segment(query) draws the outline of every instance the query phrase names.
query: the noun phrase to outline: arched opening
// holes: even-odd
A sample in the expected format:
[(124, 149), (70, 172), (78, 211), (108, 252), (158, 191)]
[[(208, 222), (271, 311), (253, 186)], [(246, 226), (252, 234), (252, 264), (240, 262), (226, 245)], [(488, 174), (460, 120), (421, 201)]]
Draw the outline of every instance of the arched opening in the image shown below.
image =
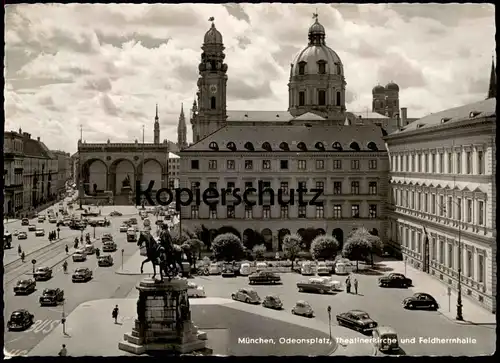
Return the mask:
[(156, 191), (162, 188), (162, 165), (157, 160), (153, 159), (148, 159), (150, 160), (145, 160), (144, 165), (140, 167), (142, 172), (141, 185), (143, 190), (147, 189), (150, 182), (153, 181), (154, 183), (152, 191)]
[(231, 233), (238, 237), (241, 241), (241, 235), (239, 231), (235, 228), (231, 226), (224, 226), (220, 228), (219, 228), (217, 232), (218, 236), (220, 234)]
[(322, 106), (326, 105), (326, 91), (324, 90), (319, 90), (318, 93), (318, 105)]
[(378, 236), (379, 234), (378, 230), (375, 228), (373, 228), (370, 232), (370, 234), (374, 236)]
[(290, 234), (290, 230), (286, 229), (280, 229), (278, 233), (278, 251), (282, 251), (283, 247), (283, 240), (285, 236)]
[(264, 243), (266, 247), (266, 250), (269, 252), (273, 250), (272, 246), (272, 242), (273, 238), (272, 232), (270, 229), (266, 228), (261, 233), (264, 240)]
[(332, 235), (338, 242), (339, 246), (339, 250), (341, 251), (343, 246), (343, 238), (344, 240), (343, 234), (343, 230), (339, 228), (337, 228), (332, 231)]
[(208, 234), (209, 238), (209, 246), (212, 246), (212, 244), (215, 238), (218, 234), (218, 231), (215, 229), (210, 229)]
[(243, 241), (242, 239), (243, 244), (246, 248), (251, 249), (253, 248), (253, 241), (254, 231), (251, 229), (245, 229), (243, 233)]
[(211, 100), (210, 105), (211, 103), (211, 108), (212, 110), (216, 109), (216, 97), (214, 96), (212, 96), (210, 100)]
[(82, 170), (82, 174), (84, 186), (84, 190), (86, 194), (91, 195), (95, 195), (104, 191), (107, 190), (107, 182), (108, 168), (104, 161), (97, 159), (92, 159), (87, 161), (83, 165)]
[(111, 167), (112, 185), (114, 195), (120, 195), (127, 192), (127, 190), (135, 190), (135, 169), (134, 165), (130, 160), (126, 159), (119, 159), (114, 162)]
[(326, 233), (324, 229), (318, 228), (320, 229), (316, 229), (317, 235), (325, 235)]

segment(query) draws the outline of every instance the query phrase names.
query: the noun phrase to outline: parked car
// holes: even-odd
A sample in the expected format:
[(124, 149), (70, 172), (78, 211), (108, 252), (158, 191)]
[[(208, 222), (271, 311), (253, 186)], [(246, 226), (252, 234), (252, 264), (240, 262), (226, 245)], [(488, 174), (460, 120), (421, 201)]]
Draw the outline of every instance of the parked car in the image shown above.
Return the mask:
[(9, 331), (13, 331), (17, 330), (21, 331), (26, 329), (30, 327), (34, 322), (34, 315), (25, 309), (20, 309), (13, 312), (10, 317), (9, 321), (7, 323), (7, 327)]
[(29, 219), (27, 218), (23, 218), (21, 222), (21, 225), (24, 226), (29, 226), (30, 222), (29, 224)]
[(44, 223), (45, 220), (45, 216), (41, 215), (42, 216), (38, 216), (37, 221), (39, 223)]
[(314, 311), (310, 304), (307, 302), (302, 300), (298, 300), (292, 310), (291, 309), (292, 314), (311, 318), (314, 317)]
[(334, 292), (334, 286), (326, 281), (318, 278), (309, 278), (311, 279), (301, 281), (296, 284), (299, 292), (310, 292), (322, 294)]
[(311, 261), (307, 261), (301, 264), (301, 274), (305, 276), (312, 275), (314, 275), (315, 271), (314, 270), (314, 266), (312, 262)]
[(136, 225), (138, 224), (137, 219), (138, 218), (133, 217), (135, 218), (130, 218), (129, 220), (132, 225)]
[(33, 293), (36, 289), (36, 282), (32, 279), (22, 279), (24, 280), (19, 280), (16, 285), (13, 289), (15, 295), (28, 294)]
[(240, 275), (242, 276), (246, 276), (250, 275), (251, 271), (250, 264), (248, 263), (242, 263), (240, 269)]
[(84, 249), (87, 255), (93, 255), (95, 252), (95, 246), (91, 243), (86, 243), (84, 247)]
[(103, 267), (109, 267), (113, 265), (114, 263), (113, 259), (111, 255), (103, 255), (98, 258), (98, 266)]
[(81, 268), (77, 268), (73, 274), (72, 277), (72, 282), (86, 282), (91, 280), (92, 278), (92, 271), (88, 268), (85, 267)]
[(218, 264), (216, 263), (211, 263), (209, 267), (209, 274), (212, 275), (217, 275), (221, 273), (221, 270)]
[(258, 262), (256, 266), (256, 271), (258, 272), (263, 271), (267, 271), (268, 267), (267, 263), (263, 262)]
[(125, 224), (121, 224), (123, 225), (120, 225), (119, 230), (119, 232), (124, 233), (126, 233), (129, 227)]
[(330, 275), (331, 271), (331, 267), (327, 266), (326, 262), (318, 262), (317, 266), (317, 270), (316, 272), (318, 276)]
[(133, 227), (131, 227), (127, 229), (127, 242), (136, 242), (137, 240), (136, 229)]
[(48, 217), (50, 218), (48, 219), (49, 223), (53, 224), (57, 223), (57, 221), (56, 217), (52, 215), (53, 216)]
[(118, 216), (122, 216), (122, 213), (121, 213), (117, 211), (112, 211), (109, 215), (109, 216), (114, 217)]
[(341, 313), (336, 315), (337, 322), (339, 326), (345, 326), (360, 332), (364, 333), (373, 331), (378, 325), (366, 312), (359, 310), (351, 310), (347, 312)]
[(103, 243), (109, 241), (113, 241), (113, 237), (112, 234), (108, 233), (104, 233), (101, 237), (101, 240)]
[(190, 282), (188, 282), (188, 289), (187, 291), (188, 297), (195, 298), (201, 298), (206, 297), (206, 294), (203, 286), (200, 286), (194, 283)]
[(404, 308), (409, 309), (427, 309), (436, 310), (439, 308), (439, 304), (437, 302), (434, 297), (429, 294), (425, 293), (416, 293), (412, 296), (404, 299), (402, 303)]
[(316, 279), (323, 282), (324, 283), (330, 285), (332, 289), (333, 290), (337, 291), (342, 290), (342, 283), (339, 281), (331, 277), (321, 276), (323, 277), (318, 277), (314, 279)]
[(383, 352), (399, 351), (400, 349), (398, 342), (398, 337), (396, 331), (391, 327), (383, 326), (379, 326), (373, 330), (372, 335), (374, 344), (377, 349)]
[(281, 282), (281, 277), (277, 274), (272, 272), (268, 272), (262, 271), (261, 272), (257, 272), (250, 275), (249, 276), (249, 284), (275, 284)]
[(259, 296), (256, 291), (252, 289), (242, 288), (243, 289), (239, 289), (234, 293), (231, 296), (233, 300), (240, 301), (247, 303), (256, 304), (260, 304), (261, 300)]
[(40, 267), (35, 270), (34, 277), (35, 281), (46, 281), (52, 278), (52, 274), (53, 272), (51, 268), (44, 266), (46, 267)]
[(279, 310), (281, 310), (283, 308), (283, 304), (278, 296), (274, 295), (266, 295), (262, 303), (262, 306), (268, 308)]
[(353, 272), (356, 268), (355, 264), (354, 264), (350, 261), (340, 261), (335, 263), (335, 274), (340, 275), (347, 275)]
[(75, 251), (75, 252), (72, 256), (73, 262), (82, 262), (86, 260), (87, 259), (87, 255), (85, 251), (83, 249), (79, 249)]
[(398, 287), (405, 288), (409, 286), (412, 286), (412, 280), (408, 278), (404, 275), (399, 273), (391, 273), (386, 276), (383, 276), (378, 279), (378, 285), (381, 287)]
[(45, 235), (45, 230), (42, 228), (36, 228), (35, 235), (37, 237), (41, 237)]
[(17, 236), (18, 241), (19, 240), (23, 240), (27, 239), (27, 233), (25, 232), (19, 232)]
[(222, 269), (222, 274), (221, 272), (222, 277), (228, 277), (226, 278), (232, 277), (236, 277), (234, 270), (232, 265), (228, 265), (230, 266), (224, 266)]
[(49, 305), (53, 306), (57, 306), (59, 303), (64, 301), (64, 291), (58, 288), (48, 288), (43, 291), (42, 295), (39, 299), (40, 305), (43, 306)]
[(31, 224), (29, 225), (28, 226), (28, 231), (32, 231), (30, 232), (36, 231), (37, 227), (36, 229), (36, 225)]
[(102, 251), (105, 252), (115, 252), (117, 249), (117, 244), (112, 241), (108, 241), (110, 240), (107, 241), (103, 243)]

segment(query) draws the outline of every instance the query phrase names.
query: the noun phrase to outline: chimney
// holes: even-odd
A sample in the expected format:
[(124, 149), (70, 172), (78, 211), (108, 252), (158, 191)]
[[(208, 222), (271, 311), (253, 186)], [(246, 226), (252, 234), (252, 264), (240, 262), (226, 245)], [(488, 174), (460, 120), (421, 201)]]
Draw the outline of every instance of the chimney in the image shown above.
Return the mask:
[(40, 137), (37, 137), (37, 141), (40, 141)]
[(402, 127), (407, 125), (407, 109), (406, 107), (402, 107), (401, 110), (401, 125)]

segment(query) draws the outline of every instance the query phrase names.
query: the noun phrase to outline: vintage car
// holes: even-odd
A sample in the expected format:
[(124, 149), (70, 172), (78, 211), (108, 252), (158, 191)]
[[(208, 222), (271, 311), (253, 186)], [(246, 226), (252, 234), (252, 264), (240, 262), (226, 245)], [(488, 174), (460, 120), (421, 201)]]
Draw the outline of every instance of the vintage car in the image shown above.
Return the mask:
[(28, 231), (32, 231), (30, 232), (36, 231), (37, 227), (36, 229), (36, 225), (31, 224), (29, 225), (28, 226)]
[(305, 301), (301, 300), (298, 300), (292, 310), (291, 309), (292, 314), (297, 315), (303, 316), (311, 318), (314, 317), (314, 311), (309, 303)]
[(132, 225), (137, 225), (138, 221), (137, 223), (137, 218), (133, 217), (135, 218), (130, 218), (129, 221)]
[(305, 261), (305, 262), (301, 264), (301, 274), (305, 276), (312, 275), (314, 275), (315, 271), (314, 270), (314, 266), (312, 262), (310, 261)]
[(27, 239), (27, 233), (25, 232), (19, 232), (17, 236), (18, 241), (19, 240), (23, 240)]
[(30, 222), (29, 224), (29, 219), (27, 218), (23, 218), (21, 222), (21, 225), (24, 226), (29, 226)]
[(82, 262), (86, 260), (87, 259), (87, 255), (85, 251), (82, 249), (77, 249), (72, 256), (72, 258), (74, 262)]
[(396, 287), (405, 288), (411, 286), (412, 286), (412, 280), (408, 278), (404, 275), (399, 273), (391, 273), (386, 276), (383, 276), (378, 279), (378, 285), (381, 287)]
[(109, 216), (114, 217), (118, 216), (122, 216), (122, 213), (121, 213), (117, 211), (112, 211), (109, 215)]
[(95, 252), (95, 246), (91, 243), (87, 242), (84, 247), (84, 249), (87, 255), (93, 255)]
[(48, 220), (49, 222), (49, 223), (53, 224), (57, 223), (57, 220), (55, 216), (51, 215)]
[[(19, 232), (17, 229), (12, 233), (12, 236), (18, 236)], [(9, 232), (4, 232), (7, 233)]]
[(102, 252), (114, 252), (117, 250), (117, 246), (115, 242), (109, 240), (105, 242), (103, 242)]
[(424, 293), (416, 293), (412, 296), (404, 299), (402, 303), (404, 308), (409, 309), (426, 309), (437, 310), (439, 307), (439, 305), (435, 299), (430, 294)]
[(382, 352), (388, 352), (399, 351), (400, 349), (398, 341), (398, 337), (396, 331), (391, 327), (383, 326), (379, 326), (373, 330), (372, 334), (373, 342), (375, 347)]
[(42, 295), (39, 299), (40, 305), (43, 306), (49, 305), (53, 306), (57, 306), (59, 303), (64, 301), (64, 291), (58, 288), (46, 288), (48, 289), (44, 289)]
[(135, 228), (133, 227), (129, 227), (127, 231), (127, 242), (135, 242), (137, 241), (137, 237)]
[(331, 267), (327, 266), (326, 262), (318, 262), (316, 272), (318, 276), (321, 276), (330, 275), (331, 271)]
[(5, 231), (4, 233), (3, 240), (4, 249), (8, 249), (12, 248), (12, 234), (8, 233), (10, 232)]
[(335, 274), (340, 275), (347, 275), (355, 271), (356, 267), (355, 263), (351, 261), (347, 260), (340, 260), (335, 263)]
[(188, 297), (195, 298), (201, 298), (206, 297), (206, 294), (203, 286), (200, 286), (194, 283), (190, 282), (188, 282), (188, 289), (187, 291)]
[(339, 281), (331, 277), (322, 276), (322, 277), (313, 278), (323, 282), (325, 284), (327, 284), (331, 286), (332, 290), (333, 290), (337, 291), (342, 290), (342, 283)]
[(299, 292), (310, 292), (322, 294), (334, 292), (334, 286), (327, 281), (320, 278), (309, 278), (311, 279), (301, 281), (296, 284)]
[(98, 258), (98, 266), (103, 267), (109, 267), (113, 265), (114, 263), (113, 259), (111, 255), (103, 255)]
[(222, 277), (227, 278), (236, 277), (236, 275), (234, 271), (232, 266), (223, 266), (221, 274)]
[(34, 315), (30, 313), (24, 309), (20, 309), (13, 312), (10, 317), (9, 321), (7, 323), (7, 327), (9, 331), (20, 330), (18, 331), (24, 330), (30, 327), (34, 322)]
[(101, 238), (101, 240), (103, 243), (107, 241), (113, 241), (113, 237), (112, 234), (108, 233), (104, 233)]
[(209, 267), (209, 274), (212, 275), (217, 275), (221, 273), (221, 270), (218, 264), (216, 263), (211, 263)]
[(268, 266), (267, 263), (263, 262), (257, 262), (256, 267), (256, 271), (258, 272), (262, 271), (266, 271), (268, 270)]
[(351, 310), (347, 312), (341, 313), (336, 315), (336, 319), (339, 326), (345, 326), (360, 332), (365, 333), (373, 331), (378, 325), (366, 312), (359, 310)]
[(262, 303), (262, 306), (268, 308), (279, 310), (281, 310), (283, 308), (283, 304), (278, 296), (274, 295), (266, 295)]
[(85, 268), (77, 268), (73, 274), (72, 277), (72, 282), (83, 282), (90, 281), (92, 278), (92, 272), (89, 268), (83, 267)]
[(53, 272), (51, 268), (44, 266), (46, 267), (39, 267), (35, 270), (34, 277), (35, 281), (46, 281), (52, 278), (52, 274)]
[(37, 222), (40, 223), (44, 223), (45, 219), (45, 216), (44, 215), (40, 215), (39, 217), (38, 215)]
[(19, 280), (16, 285), (13, 289), (15, 295), (28, 294), (33, 293), (36, 289), (36, 284), (35, 280), (31, 279), (22, 279), (24, 280)]
[(240, 275), (243, 276), (247, 276), (251, 274), (251, 268), (249, 263), (242, 263), (240, 269)]
[(259, 296), (256, 291), (252, 289), (242, 288), (243, 289), (239, 289), (234, 293), (231, 296), (233, 300), (240, 301), (247, 303), (256, 304), (260, 304), (261, 300)]
[(126, 233), (129, 227), (127, 226), (129, 225), (123, 224), (121, 226), (120, 224), (119, 231), (119, 232), (124, 233)]
[(250, 275), (249, 276), (249, 284), (274, 284), (279, 283), (281, 282), (281, 278), (278, 274), (271, 272), (257, 272)]
[(36, 228), (35, 235), (36, 237), (40, 237), (45, 235), (45, 230), (42, 228)]

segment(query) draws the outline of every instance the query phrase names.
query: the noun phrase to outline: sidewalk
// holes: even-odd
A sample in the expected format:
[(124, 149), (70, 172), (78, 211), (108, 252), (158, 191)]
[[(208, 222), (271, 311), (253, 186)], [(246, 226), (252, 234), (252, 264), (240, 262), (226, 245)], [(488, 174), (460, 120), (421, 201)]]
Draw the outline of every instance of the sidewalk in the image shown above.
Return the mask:
[[(463, 315), (465, 321), (461, 322), (456, 320), (456, 308), (457, 294), (453, 289), (448, 297), (448, 290), (446, 285), (424, 272), (416, 269), (407, 263), (406, 270), (406, 276), (412, 280), (414, 286), (408, 289), (414, 292), (425, 292), (431, 294), (437, 301), (440, 306), (438, 311), (444, 316), (458, 324), (471, 324), (484, 325), (489, 324), (496, 325), (496, 316), (472, 301), (462, 294)], [(404, 261), (381, 261), (378, 263), (385, 264), (388, 268), (392, 268), (394, 273), (405, 273)]]
[[(140, 249), (138, 251), (123, 263), (123, 269), (121, 265), (115, 272), (120, 275), (153, 275), (153, 268), (151, 262), (144, 264), (143, 274), (141, 274), (140, 269), (142, 263), (146, 258), (146, 256), (140, 256)], [(157, 269), (157, 273), (159, 273), (158, 268)]]

